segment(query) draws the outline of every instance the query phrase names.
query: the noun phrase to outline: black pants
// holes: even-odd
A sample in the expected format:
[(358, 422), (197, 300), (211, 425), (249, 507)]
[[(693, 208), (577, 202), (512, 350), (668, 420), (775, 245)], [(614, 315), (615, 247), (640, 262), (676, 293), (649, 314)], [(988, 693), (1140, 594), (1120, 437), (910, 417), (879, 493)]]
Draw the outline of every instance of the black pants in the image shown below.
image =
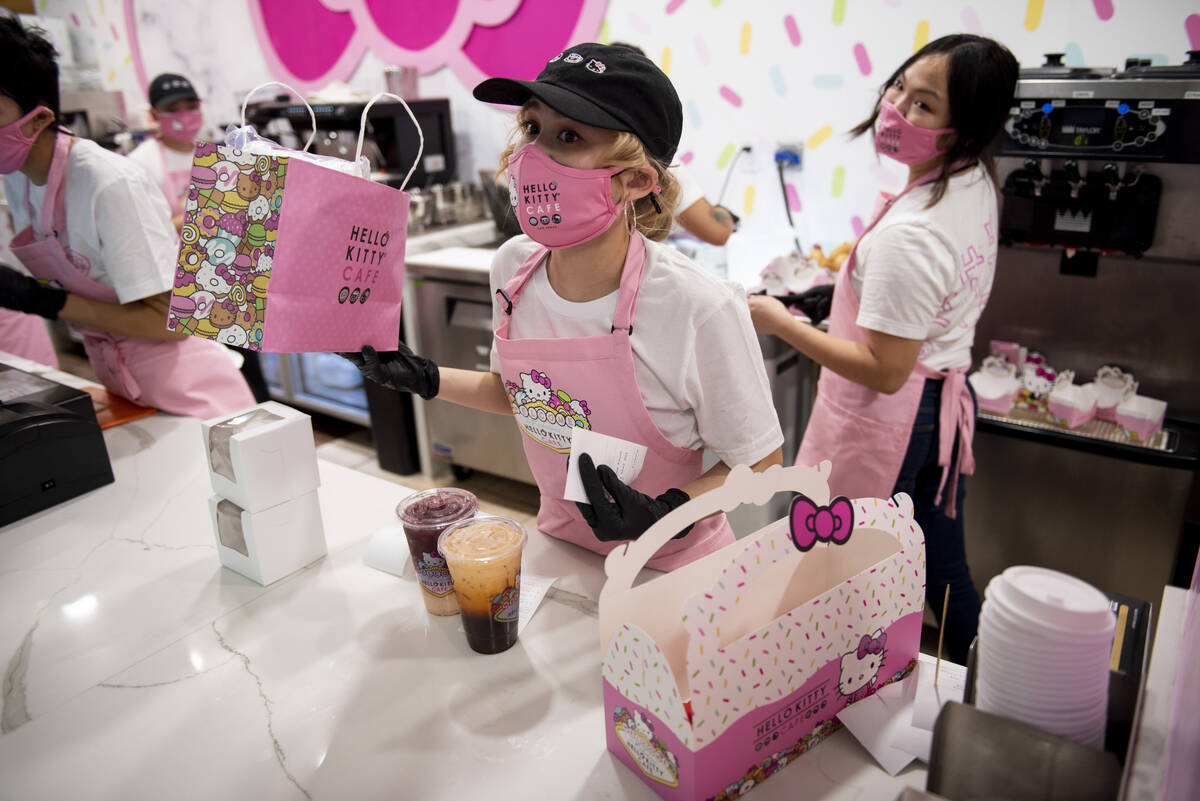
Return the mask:
[[(966, 663), (969, 646), (976, 633), (979, 618), (980, 598), (971, 578), (965, 551), (964, 524), (965, 476), (959, 476), (956, 497), (956, 518), (945, 515), (946, 497), (941, 507), (934, 504), (941, 477), (941, 469), (938, 465), (939, 415), (943, 380), (926, 379), (908, 448), (893, 492), (905, 492), (913, 499), (915, 519), (924, 533), (926, 545), (926, 598), (940, 622), (946, 586), (950, 587), (948, 614), (945, 622), (943, 655), (960, 665)], [(951, 464), (956, 460), (960, 444), (957, 434)]]

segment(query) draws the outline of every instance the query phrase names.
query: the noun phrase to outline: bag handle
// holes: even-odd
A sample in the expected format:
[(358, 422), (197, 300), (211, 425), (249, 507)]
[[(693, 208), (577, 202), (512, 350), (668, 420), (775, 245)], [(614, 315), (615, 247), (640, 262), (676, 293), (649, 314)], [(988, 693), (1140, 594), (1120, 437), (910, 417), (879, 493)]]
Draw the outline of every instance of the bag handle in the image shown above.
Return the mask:
[(758, 474), (745, 465), (735, 466), (721, 486), (693, 498), (670, 512), (654, 524), (639, 538), (610, 552), (605, 561), (606, 581), (600, 596), (600, 607), (604, 607), (605, 596), (612, 598), (630, 590), (636, 577), (650, 559), (684, 527), (717, 512), (729, 512), (745, 503), (764, 504), (779, 491), (800, 492), (820, 504), (828, 504), (830, 493), (828, 482), (832, 463), (826, 460), (816, 467), (797, 465), (790, 467), (773, 466)]
[(308, 151), (315, 137), (317, 128), (314, 111), (305, 98), (294, 88), (284, 83), (277, 81), (267, 81), (253, 88), (244, 98), (241, 108), (241, 126), (246, 128), (246, 109), (250, 97), (260, 90), (269, 86), (279, 86), (285, 88), (298, 97), (308, 110), (312, 124), (312, 130), (301, 152)]
[(423, 154), (423, 148), (424, 142), (423, 131), (410, 108), (404, 99), (398, 95), (387, 92), (380, 92), (370, 99), (364, 108), (361, 117), (358, 141), (355, 158), (355, 163), (361, 157), (368, 114), (369, 109), (381, 98), (386, 97), (399, 101), (403, 106), (418, 133), (419, 139), (418, 152), (400, 188), (400, 192), (404, 190)]

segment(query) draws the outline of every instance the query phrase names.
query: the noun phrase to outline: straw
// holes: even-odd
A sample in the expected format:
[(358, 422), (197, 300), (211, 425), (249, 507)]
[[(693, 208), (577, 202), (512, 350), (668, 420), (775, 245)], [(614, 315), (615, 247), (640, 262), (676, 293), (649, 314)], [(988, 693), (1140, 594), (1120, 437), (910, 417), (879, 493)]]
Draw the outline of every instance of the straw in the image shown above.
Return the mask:
[(942, 652), (943, 638), (948, 607), (949, 593), (950, 588), (948, 584), (945, 589), (943, 607), (939, 628), (939, 633), (937, 653), (937, 661), (935, 667), (935, 675), (934, 684), (936, 688), (940, 671), (940, 664)]

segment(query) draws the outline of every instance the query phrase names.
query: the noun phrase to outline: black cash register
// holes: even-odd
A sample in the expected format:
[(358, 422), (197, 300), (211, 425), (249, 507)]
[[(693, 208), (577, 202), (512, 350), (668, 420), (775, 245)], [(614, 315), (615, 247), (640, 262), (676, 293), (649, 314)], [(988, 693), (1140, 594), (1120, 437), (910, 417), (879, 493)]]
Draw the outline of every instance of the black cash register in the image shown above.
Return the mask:
[(108, 454), (91, 398), (87, 393), (0, 363), (0, 526), (4, 526), (114, 481)]

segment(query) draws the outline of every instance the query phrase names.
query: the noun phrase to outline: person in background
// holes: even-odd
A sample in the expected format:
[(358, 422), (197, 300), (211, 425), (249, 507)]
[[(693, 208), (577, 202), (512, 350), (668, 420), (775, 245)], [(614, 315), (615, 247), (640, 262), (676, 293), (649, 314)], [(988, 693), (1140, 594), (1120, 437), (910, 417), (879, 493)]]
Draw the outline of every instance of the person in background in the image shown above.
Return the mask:
[[(660, 241), (669, 234), (678, 188), (667, 167), (675, 153), (682, 125), (682, 107), (670, 80), (647, 58), (626, 48), (589, 43), (572, 46), (550, 60), (534, 82), (492, 77), (474, 89), (480, 101), (519, 107), (516, 130), (501, 160), (524, 235), (511, 238), (498, 250), (491, 267), (494, 339), (490, 372), (444, 368), (407, 350), (348, 354), (367, 378), (393, 388), (515, 418), (541, 497), (537, 529), (602, 554), (642, 535), (654, 522), (698, 494), (722, 484), (732, 465), (747, 464), (760, 471), (780, 463), (783, 437), (772, 402), (760, 350), (740, 287), (724, 283)], [(580, 427), (646, 446), (645, 463), (631, 485), (621, 481), (610, 467), (580, 456), (579, 473), (588, 504), (564, 500), (570, 442)], [(649, 566), (671, 570), (735, 541), (722, 513), (696, 522), (659, 550)], [(702, 450), (711, 449), (722, 461), (706, 472), (702, 469)]]
[(0, 170), (17, 232), (9, 248), (34, 278), (0, 264), (0, 306), (49, 319), (63, 319), (80, 332), (93, 369), (106, 388), (132, 401), (177, 414), (209, 418), (253, 405), (252, 395), (227, 352), (217, 344), (166, 330), (170, 293), (175, 278), (178, 241), (162, 194), (132, 162), (85, 139), (77, 139), (59, 126), (58, 70), (52, 45), (36, 31), (25, 30), (14, 16), (0, 15)]
[(899, 491), (910, 495), (926, 539), (927, 598), (940, 619), (944, 590), (951, 588), (945, 636), (950, 658), (963, 664), (977, 627), (980, 602), (966, 560), (963, 524), (965, 484), (960, 475), (974, 472), (972, 441), (976, 410), (967, 377), (976, 325), (990, 292), (997, 252), (998, 210), (995, 165), (988, 149), (1009, 114), (1019, 65), (1007, 48), (990, 39), (964, 34), (938, 38), (911, 56), (885, 81), (871, 116), (854, 129), (855, 135), (872, 132), (877, 152), (908, 166), (908, 184), (898, 196), (882, 193), (873, 219), (840, 272), (834, 290), (828, 334), (795, 319), (775, 297), (752, 296), (748, 299), (758, 332), (779, 336), (822, 366), (817, 399), (795, 463), (811, 465), (832, 460), (831, 491), (851, 497), (889, 497)]
[[(680, 192), (675, 219), (676, 227), (685, 231), (701, 241), (718, 246), (724, 245), (737, 227), (738, 217), (722, 205), (715, 205), (708, 201), (700, 184), (687, 166), (681, 163), (669, 165), (680, 187)], [(610, 46), (623, 47), (645, 56), (644, 50), (638, 46), (624, 42), (613, 42)]]
[[(142, 167), (153, 182), (160, 187), (172, 213), (172, 223), (177, 231), (181, 230), (190, 180), (195, 141), (204, 123), (201, 101), (192, 83), (184, 76), (173, 73), (162, 73), (151, 81), (148, 91), (151, 115), (158, 125), (158, 137), (148, 137), (127, 156)], [(261, 368), (260, 357), (257, 351), (226, 345), (242, 356), (241, 371), (257, 403), (269, 400), (269, 390)]]
[(144, 169), (155, 184), (161, 187), (172, 213), (172, 223), (177, 231), (181, 229), (192, 164), (194, 143), (204, 123), (201, 101), (190, 81), (182, 75), (164, 72), (151, 81), (148, 91), (150, 114), (158, 126), (158, 136), (149, 136), (127, 156)]

